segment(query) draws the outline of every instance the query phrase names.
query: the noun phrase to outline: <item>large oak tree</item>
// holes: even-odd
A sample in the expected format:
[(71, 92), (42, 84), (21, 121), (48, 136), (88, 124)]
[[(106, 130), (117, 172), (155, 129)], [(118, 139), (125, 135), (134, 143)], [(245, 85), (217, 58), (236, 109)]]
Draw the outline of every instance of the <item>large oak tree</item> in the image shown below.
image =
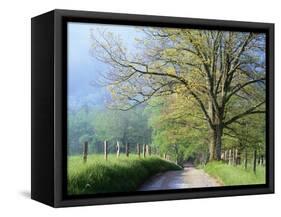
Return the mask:
[(120, 36), (104, 31), (93, 31), (92, 36), (92, 54), (110, 67), (103, 76), (103, 80), (112, 93), (112, 106), (122, 110), (128, 110), (140, 104), (147, 102), (152, 98), (176, 94), (180, 95), (186, 99), (185, 104), (194, 103), (194, 109), (199, 110), (208, 126), (209, 146), (209, 160), (221, 159), (222, 138), (224, 130), (244, 117), (253, 114), (264, 113), (265, 93), (265, 35), (248, 32), (238, 32), (205, 30), (162, 28), (151, 28), (145, 27), (136, 42), (137, 46), (133, 50), (131, 46), (127, 47)]

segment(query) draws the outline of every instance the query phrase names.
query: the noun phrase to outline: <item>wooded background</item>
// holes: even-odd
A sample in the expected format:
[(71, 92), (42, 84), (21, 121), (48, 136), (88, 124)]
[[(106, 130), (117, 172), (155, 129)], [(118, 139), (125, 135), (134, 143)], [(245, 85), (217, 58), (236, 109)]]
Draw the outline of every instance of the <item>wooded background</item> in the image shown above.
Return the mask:
[[(112, 25), (98, 25), (92, 24), (89, 30), (91, 37), (90, 56), (107, 66), (92, 85), (104, 86), (109, 93), (105, 105), (90, 105), (86, 103), (78, 108), (68, 111), (68, 135), (69, 154), (80, 154), (84, 142), (89, 142), (89, 152), (102, 154), (104, 141), (107, 141), (108, 152), (115, 152), (117, 142), (121, 152), (128, 154), (127, 147), (135, 147), (139, 144), (148, 144), (156, 154), (169, 157), (179, 165), (188, 160), (200, 164), (205, 164), (209, 161), (222, 159), (230, 164), (239, 164), (243, 163), (246, 169), (249, 161), (253, 162), (254, 170), (257, 162), (262, 165), (266, 163), (265, 154), (265, 34), (261, 33), (187, 29), (143, 27), (138, 27), (134, 30), (125, 26), (118, 27), (119, 32), (111, 28)], [(128, 31), (128, 35), (134, 38), (135, 42), (134, 46), (126, 44), (126, 40), (119, 34), (121, 28), (124, 32)], [(141, 32), (136, 35), (131, 31)], [(136, 147), (131, 151), (136, 153)]]

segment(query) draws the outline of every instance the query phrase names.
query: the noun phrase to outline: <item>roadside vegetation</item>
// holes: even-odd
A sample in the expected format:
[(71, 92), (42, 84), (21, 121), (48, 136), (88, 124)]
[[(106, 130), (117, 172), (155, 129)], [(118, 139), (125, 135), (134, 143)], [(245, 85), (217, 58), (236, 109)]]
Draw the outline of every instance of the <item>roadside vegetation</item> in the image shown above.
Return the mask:
[(104, 160), (103, 155), (89, 155), (88, 158), (87, 163), (83, 163), (82, 157), (81, 155), (68, 157), (68, 192), (70, 195), (81, 194), (105, 193), (112, 192), (125, 192), (134, 191), (138, 189), (140, 185), (150, 177), (155, 174), (169, 170), (179, 170), (182, 168), (173, 163), (154, 156), (139, 159), (138, 155), (130, 155), (130, 157), (122, 156), (118, 158), (113, 154), (108, 156), (108, 161)]
[(246, 169), (241, 165), (233, 166), (235, 165), (229, 165), (225, 163), (216, 161), (213, 162), (210, 162), (204, 166), (202, 166), (205, 172), (214, 177), (225, 186), (238, 185), (262, 184), (266, 184), (265, 176), (265, 167), (260, 165), (256, 167), (256, 173), (253, 172), (252, 168), (248, 168)]

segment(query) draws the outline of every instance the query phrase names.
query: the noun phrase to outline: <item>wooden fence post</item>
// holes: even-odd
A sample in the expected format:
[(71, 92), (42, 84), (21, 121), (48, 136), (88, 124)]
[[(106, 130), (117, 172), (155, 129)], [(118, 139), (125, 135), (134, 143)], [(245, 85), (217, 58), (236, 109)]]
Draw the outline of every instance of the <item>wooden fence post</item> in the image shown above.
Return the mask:
[(262, 167), (264, 164), (264, 157), (265, 156), (261, 155), (261, 160), (260, 163)]
[(254, 157), (253, 162), (253, 170), (256, 175), (256, 166), (257, 156), (257, 152), (255, 148), (254, 152), (254, 156), (252, 157)]
[(248, 162), (248, 153), (246, 148), (245, 151), (245, 158), (244, 163), (244, 167), (247, 171), (247, 167), (248, 165), (247, 166)]
[(88, 148), (88, 141), (85, 141), (83, 145), (83, 160), (85, 164), (87, 162)]
[(226, 163), (228, 159), (228, 152), (229, 151), (225, 150), (224, 159)]
[(150, 155), (150, 152), (149, 147), (150, 149), (149, 145), (146, 145), (146, 154), (149, 155)]
[(235, 151), (234, 164), (237, 165), (238, 163), (237, 161), (238, 157), (238, 149), (235, 149)]
[(235, 163), (235, 149), (233, 147), (232, 152), (232, 165), (236, 164)]
[(129, 145), (130, 144), (126, 143), (126, 156), (129, 157)]
[(146, 157), (146, 146), (147, 145), (143, 144), (143, 157)]
[(119, 158), (120, 154), (120, 145), (118, 140), (116, 145), (117, 153), (117, 158)]
[(140, 157), (140, 144), (137, 144), (137, 152), (139, 159)]
[(108, 147), (106, 139), (104, 142), (104, 159), (107, 160), (108, 156)]
[(229, 166), (231, 164), (232, 156), (232, 150), (230, 149), (229, 151), (228, 162)]
[(242, 152), (238, 151), (237, 152), (236, 164), (239, 165), (241, 164), (241, 153)]

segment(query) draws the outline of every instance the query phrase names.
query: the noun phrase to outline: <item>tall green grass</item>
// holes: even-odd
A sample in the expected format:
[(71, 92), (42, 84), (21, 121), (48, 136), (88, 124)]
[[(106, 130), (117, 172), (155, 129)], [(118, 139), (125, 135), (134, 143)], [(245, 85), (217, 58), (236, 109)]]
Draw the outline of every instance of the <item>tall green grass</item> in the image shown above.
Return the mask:
[(226, 164), (222, 162), (213, 161), (206, 164), (207, 165), (201, 168), (205, 169), (203, 170), (212, 176), (216, 178), (226, 186), (235, 185), (239, 185), (260, 184), (264, 184), (266, 183), (265, 178), (265, 167), (261, 166), (257, 166), (256, 175), (253, 171), (252, 168), (248, 168), (246, 171), (241, 164), (241, 166), (235, 166)]
[(137, 155), (130, 155), (129, 157), (121, 156), (117, 159), (115, 155), (109, 155), (107, 161), (104, 160), (102, 155), (97, 155), (89, 155), (87, 163), (83, 163), (82, 156), (72, 156), (68, 157), (68, 194), (72, 195), (83, 194), (105, 193), (110, 192), (128, 192), (137, 190), (144, 181), (151, 176), (157, 173), (169, 170), (179, 170), (181, 168), (175, 164), (157, 157), (148, 157), (139, 159)]

